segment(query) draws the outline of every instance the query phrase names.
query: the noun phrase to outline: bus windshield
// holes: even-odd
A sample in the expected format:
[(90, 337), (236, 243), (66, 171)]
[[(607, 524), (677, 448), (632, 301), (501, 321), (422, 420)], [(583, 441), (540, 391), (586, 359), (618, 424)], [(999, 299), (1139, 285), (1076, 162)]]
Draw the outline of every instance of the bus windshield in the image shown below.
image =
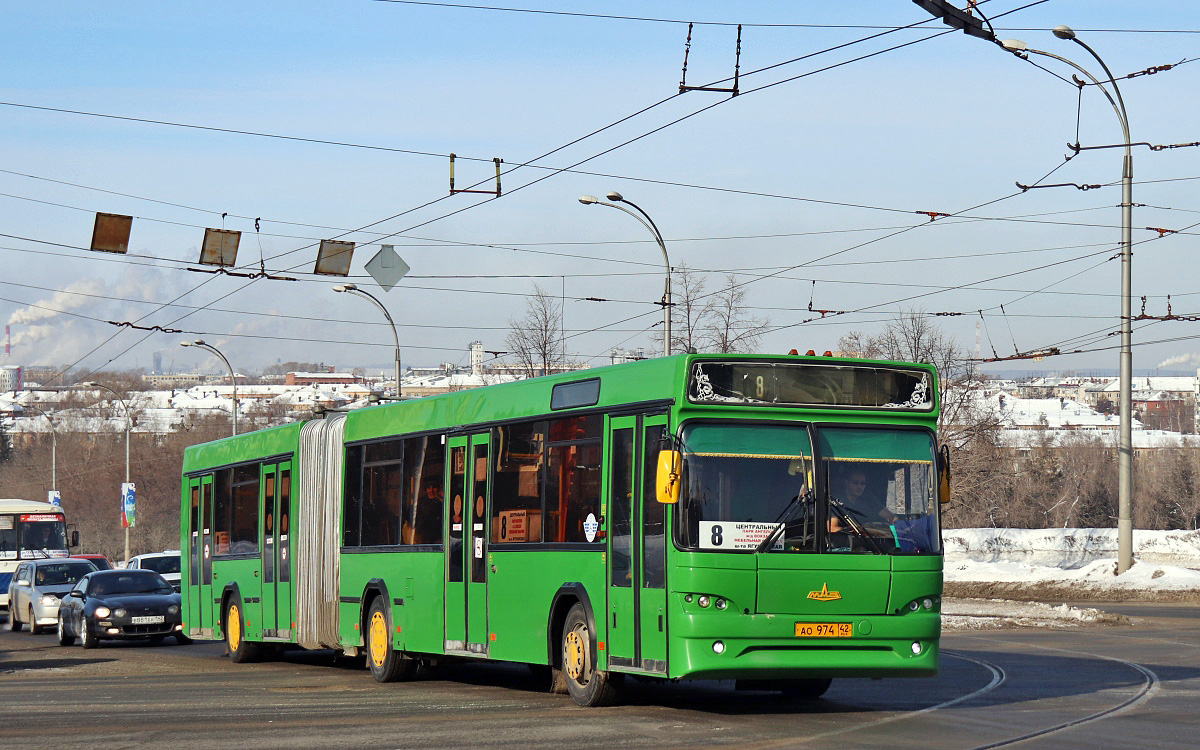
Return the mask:
[(940, 538), (935, 487), (933, 434), (923, 430), (844, 428), (823, 428), (818, 430), (819, 450), (824, 466), (824, 496), (828, 503), (827, 537), (826, 550), (830, 552), (905, 554), (940, 554)]
[(30, 513), (4, 517), (9, 523), (0, 522), (0, 559), (6, 558), (13, 559), (29, 559), (49, 557), (62, 557), (67, 555), (67, 547), (64, 521), (62, 515), (46, 513)]
[(940, 548), (933, 466), (934, 454), (932, 435), (924, 430), (842, 428), (815, 429), (823, 470), (817, 483), (809, 432), (804, 425), (702, 423), (686, 426), (682, 437), (683, 481), (680, 503), (680, 544), (691, 549), (749, 551), (780, 552), (810, 552), (884, 554), (939, 554)]
[(684, 547), (712, 550), (756, 550), (775, 530), (779, 523), (786, 523), (788, 528), (772, 545), (772, 549), (814, 550), (816, 527), (811, 498), (812, 449), (807, 429), (802, 425), (752, 425), (720, 423), (704, 423), (687, 426), (683, 435), (683, 480), (681, 496), (681, 541)]

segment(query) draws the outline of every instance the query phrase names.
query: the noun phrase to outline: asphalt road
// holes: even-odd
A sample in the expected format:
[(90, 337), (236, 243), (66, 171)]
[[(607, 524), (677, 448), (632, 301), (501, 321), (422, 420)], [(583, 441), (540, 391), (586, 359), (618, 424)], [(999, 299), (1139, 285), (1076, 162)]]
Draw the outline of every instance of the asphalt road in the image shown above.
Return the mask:
[(1024, 629), (950, 633), (943, 638), (942, 674), (929, 680), (839, 680), (821, 700), (794, 703), (767, 692), (735, 692), (732, 683), (628, 684), (622, 705), (603, 709), (579, 709), (568, 697), (545, 693), (523, 666), (474, 664), (441, 668), (423, 681), (380, 686), (364, 670), (335, 660), (330, 652), (289, 652), (276, 660), (247, 666), (229, 663), (220, 644), (106, 644), (94, 651), (58, 646), (54, 636), (0, 631), (0, 744), (14, 748), (294, 748), (549, 748), (727, 746), (742, 748), (832, 747), (945, 748), (1195, 748), (1200, 742), (1200, 605), (1105, 605), (1095, 605), (1131, 616), (1133, 624), (1072, 629)]

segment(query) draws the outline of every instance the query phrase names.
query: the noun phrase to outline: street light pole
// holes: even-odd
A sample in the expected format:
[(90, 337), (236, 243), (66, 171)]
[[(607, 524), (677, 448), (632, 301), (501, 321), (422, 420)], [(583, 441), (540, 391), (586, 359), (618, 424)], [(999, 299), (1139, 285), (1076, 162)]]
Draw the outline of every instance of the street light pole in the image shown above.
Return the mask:
[[(1122, 174), (1121, 229), (1120, 255), (1122, 262), (1121, 287), (1121, 313), (1119, 367), (1118, 495), (1118, 550), (1117, 573), (1123, 573), (1133, 565), (1132, 540), (1132, 334), (1132, 205), (1133, 160), (1127, 112), (1115, 78), (1107, 66), (1094, 50), (1077, 38), (1074, 31), (1062, 24), (1052, 30), (1059, 39), (1074, 41), (1085, 49), (1101, 66), (1108, 79), (1103, 83), (1081, 66), (1059, 55), (1030, 48), (1019, 40), (1004, 40), (999, 43), (1007, 50), (1024, 59), (1029, 54), (1037, 54), (1058, 60), (1069, 65), (1083, 74), (1105, 94), (1119, 119), (1124, 139), (1124, 154)], [(1105, 83), (1111, 84), (1117, 98), (1108, 93)]]
[(368, 292), (360, 289), (354, 284), (344, 284), (333, 287), (333, 291), (351, 293), (363, 297), (371, 301), (384, 315), (392, 330), (395, 344), (394, 354), (395, 360), (395, 382), (396, 398), (399, 399), (401, 395), (401, 355), (397, 328), (390, 314), (382, 302)]
[[(651, 218), (644, 210), (624, 197), (620, 193), (613, 191), (606, 195), (610, 202), (602, 201), (593, 196), (587, 195), (582, 196), (578, 199), (580, 203), (587, 205), (598, 204), (618, 209), (632, 216), (640, 222), (652, 233), (662, 253), (665, 267), (665, 284), (662, 302), (664, 309), (664, 337), (663, 356), (669, 356), (671, 352), (671, 309), (672, 305), (671, 286), (671, 269), (664, 239)], [(621, 202), (636, 209), (637, 213), (628, 209)]]
[(188, 347), (192, 346), (203, 349), (212, 353), (219, 357), (226, 366), (229, 371), (232, 385), (232, 433), (235, 437), (238, 433), (238, 402), (235, 371), (227, 358), (217, 349), (213, 346), (208, 344), (203, 340), (196, 340), (191, 342), (181, 342), (181, 347)]
[[(1092, 48), (1078, 38), (1072, 29), (1064, 25), (1056, 26), (1051, 32), (1060, 39), (1074, 41), (1086, 50), (1101, 66), (1108, 79), (1103, 83), (1081, 66), (1058, 55), (1029, 48), (1022, 40), (997, 40), (989, 21), (953, 7), (945, 0), (912, 0), (919, 5), (954, 28), (995, 43), (1025, 60), (1032, 53), (1059, 60), (1082, 73), (1103, 92), (1117, 114), (1123, 132), (1125, 149), (1122, 174), (1122, 226), (1120, 255), (1122, 260), (1121, 314), (1119, 369), (1118, 494), (1118, 551), (1117, 574), (1125, 572), (1133, 564), (1132, 543), (1132, 313), (1132, 187), (1133, 165), (1128, 117), (1124, 103), (1115, 78), (1103, 60)], [(1104, 83), (1112, 84), (1116, 99), (1109, 93)]]
[[(128, 404), (113, 388), (97, 382), (86, 382), (79, 385), (89, 388), (99, 388), (109, 392), (121, 402), (126, 416), (125, 437), (125, 483), (128, 484), (130, 480), (130, 433), (132, 426), (132, 419)], [(129, 526), (124, 526), (124, 559), (127, 563), (129, 559)]]
[(23, 404), (22, 408), (28, 407), (34, 409), (46, 418), (52, 434), (51, 469), (51, 493), (57, 489), (56, 476), (56, 429), (53, 418), (53, 412), (48, 412), (38, 407), (31, 404)]

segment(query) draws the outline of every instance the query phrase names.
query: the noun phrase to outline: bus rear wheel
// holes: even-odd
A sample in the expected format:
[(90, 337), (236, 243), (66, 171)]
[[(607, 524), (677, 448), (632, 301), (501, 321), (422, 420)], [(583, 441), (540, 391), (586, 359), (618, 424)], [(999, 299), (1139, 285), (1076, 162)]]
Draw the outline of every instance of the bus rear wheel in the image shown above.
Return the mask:
[(236, 597), (229, 602), (226, 612), (225, 621), (225, 640), (230, 659), (233, 663), (245, 663), (257, 660), (259, 656), (259, 646), (246, 640), (246, 632), (242, 601), (240, 597)]
[(379, 682), (393, 682), (411, 679), (417, 671), (418, 661), (395, 649), (392, 644), (390, 615), (382, 597), (378, 597), (372, 602), (367, 618), (366, 637), (367, 663), (373, 677)]
[(618, 690), (614, 676), (596, 668), (596, 656), (592, 647), (593, 640), (588, 623), (587, 610), (583, 605), (577, 603), (570, 609), (564, 622), (562, 634), (562, 673), (565, 678), (567, 691), (578, 705), (588, 707), (611, 705), (616, 699)]

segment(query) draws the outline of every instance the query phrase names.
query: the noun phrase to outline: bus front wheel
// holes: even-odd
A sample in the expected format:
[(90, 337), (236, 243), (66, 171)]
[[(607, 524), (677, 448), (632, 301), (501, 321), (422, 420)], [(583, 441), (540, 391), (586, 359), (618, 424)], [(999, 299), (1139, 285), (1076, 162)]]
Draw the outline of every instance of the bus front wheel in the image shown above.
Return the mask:
[(392, 644), (391, 621), (383, 597), (377, 597), (372, 603), (367, 617), (366, 638), (367, 663), (374, 678), (380, 682), (392, 682), (411, 679), (417, 671), (418, 664), (416, 660), (395, 649)]
[(578, 705), (586, 707), (610, 705), (615, 701), (617, 694), (617, 685), (612, 674), (596, 669), (596, 657), (592, 645), (593, 640), (588, 623), (587, 611), (583, 605), (576, 603), (568, 613), (562, 630), (562, 672), (565, 678), (567, 691)]
[(225, 619), (225, 640), (230, 660), (235, 663), (245, 663), (255, 661), (259, 655), (258, 645), (247, 641), (243, 605), (240, 597), (236, 596), (228, 602)]

